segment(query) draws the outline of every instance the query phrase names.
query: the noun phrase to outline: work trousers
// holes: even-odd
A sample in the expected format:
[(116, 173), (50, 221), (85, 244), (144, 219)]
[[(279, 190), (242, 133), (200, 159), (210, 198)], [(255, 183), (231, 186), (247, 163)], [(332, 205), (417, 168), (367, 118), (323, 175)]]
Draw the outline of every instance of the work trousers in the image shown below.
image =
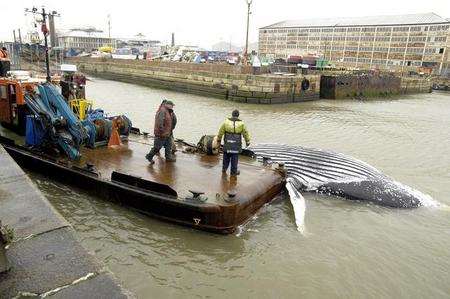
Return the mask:
[(154, 155), (156, 155), (164, 146), (165, 152), (165, 158), (167, 159), (171, 159), (172, 157), (172, 140), (171, 136), (163, 138), (159, 137), (155, 137), (154, 141), (154, 145), (152, 149), (150, 150), (149, 154), (149, 158), (153, 159)]
[(231, 163), (231, 167), (230, 174), (232, 175), (236, 175), (238, 170), (238, 165), (239, 155), (236, 153), (228, 153), (224, 152), (223, 157), (223, 171), (227, 171), (228, 168)]
[[(175, 136), (171, 135), (170, 135), (169, 139), (170, 138), (171, 146), (172, 156), (177, 150), (175, 142), (174, 137)], [(159, 155), (159, 152), (158, 153)]]

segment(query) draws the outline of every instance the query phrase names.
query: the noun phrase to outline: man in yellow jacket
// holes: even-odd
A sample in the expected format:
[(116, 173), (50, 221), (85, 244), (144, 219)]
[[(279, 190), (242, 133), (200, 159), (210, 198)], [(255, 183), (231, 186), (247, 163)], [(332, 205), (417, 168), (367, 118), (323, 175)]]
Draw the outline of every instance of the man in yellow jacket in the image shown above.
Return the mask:
[(239, 119), (239, 111), (235, 109), (232, 113), (232, 117), (225, 120), (221, 127), (217, 136), (217, 142), (221, 143), (222, 137), (224, 138), (223, 155), (223, 163), (222, 172), (225, 173), (230, 165), (231, 163), (231, 169), (230, 174), (233, 176), (239, 175), (238, 166), (238, 159), (239, 155), (242, 151), (242, 137), (244, 137), (246, 143), (246, 147), (250, 145), (250, 136), (243, 121)]

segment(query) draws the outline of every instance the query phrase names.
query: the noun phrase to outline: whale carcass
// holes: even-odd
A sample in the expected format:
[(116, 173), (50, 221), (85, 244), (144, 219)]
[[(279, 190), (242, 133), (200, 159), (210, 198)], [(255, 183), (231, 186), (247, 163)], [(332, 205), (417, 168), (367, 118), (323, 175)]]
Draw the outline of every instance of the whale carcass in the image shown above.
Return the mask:
[(268, 158), (272, 162), (284, 164), (293, 185), (299, 190), (309, 191), (338, 196), (353, 200), (369, 201), (384, 206), (399, 208), (413, 208), (421, 205), (421, 199), (427, 196), (418, 191), (397, 182), (366, 163), (351, 157), (335, 152), (297, 146), (273, 144), (259, 144), (248, 148), (251, 154), (260, 158)]

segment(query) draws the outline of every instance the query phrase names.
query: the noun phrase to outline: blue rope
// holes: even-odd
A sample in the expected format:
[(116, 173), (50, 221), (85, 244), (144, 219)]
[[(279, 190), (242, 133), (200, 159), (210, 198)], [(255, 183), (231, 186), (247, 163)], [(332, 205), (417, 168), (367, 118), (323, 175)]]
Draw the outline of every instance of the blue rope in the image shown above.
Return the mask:
[(48, 106), (48, 108), (56, 112), (56, 116), (59, 118), (64, 118), (67, 122), (68, 129), (71, 135), (73, 136), (75, 145), (78, 147), (89, 137), (84, 127), (70, 108), (63, 97), (58, 91), (55, 86), (48, 83), (46, 83), (39, 86), (39, 90), (43, 98), (44, 103)]

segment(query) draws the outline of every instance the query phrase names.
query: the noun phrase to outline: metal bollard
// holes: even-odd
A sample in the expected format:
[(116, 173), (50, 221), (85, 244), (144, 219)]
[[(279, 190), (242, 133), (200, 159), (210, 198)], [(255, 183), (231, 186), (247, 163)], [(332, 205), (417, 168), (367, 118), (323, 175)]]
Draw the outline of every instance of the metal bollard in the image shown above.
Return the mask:
[(191, 194), (192, 192), (192, 197), (187, 197), (186, 199), (196, 200), (201, 202), (205, 202), (209, 199), (207, 197), (203, 196), (202, 195), (206, 194), (203, 191), (189, 190), (188, 190)]
[(233, 203), (237, 202), (237, 197), (236, 199), (237, 194), (236, 190), (234, 188), (230, 190), (227, 193), (228, 196), (229, 197), (225, 198), (225, 202), (229, 203)]

